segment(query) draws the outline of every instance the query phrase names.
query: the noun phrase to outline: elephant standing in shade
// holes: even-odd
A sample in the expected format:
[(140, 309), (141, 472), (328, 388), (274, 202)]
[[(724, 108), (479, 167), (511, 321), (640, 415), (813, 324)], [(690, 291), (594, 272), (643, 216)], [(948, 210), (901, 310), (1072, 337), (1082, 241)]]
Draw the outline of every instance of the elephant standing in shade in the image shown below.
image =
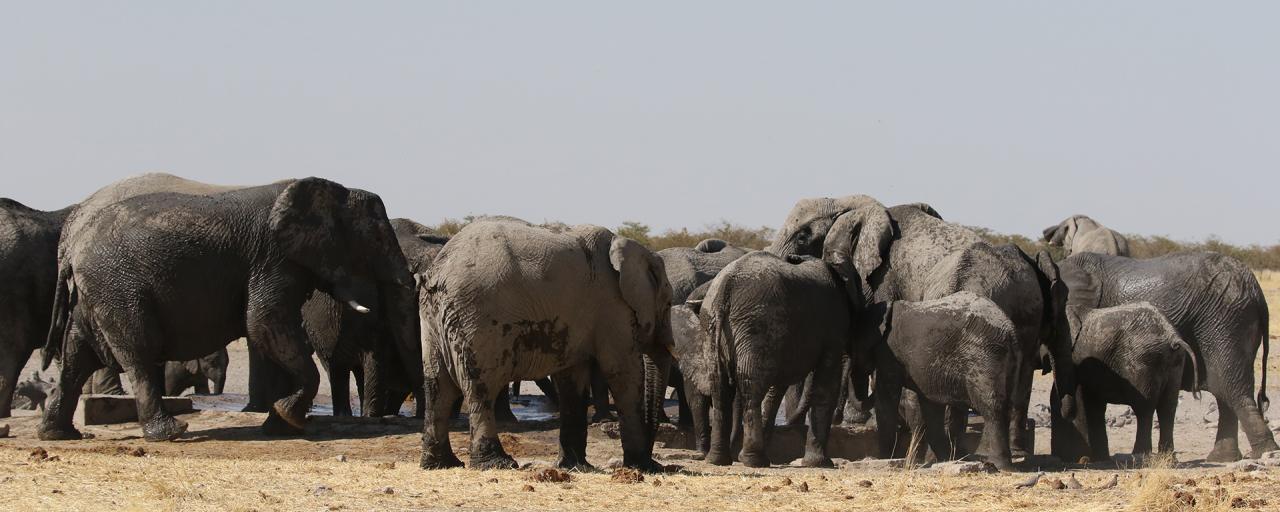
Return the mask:
[(686, 306), (697, 312), (702, 344), (701, 368), (692, 368), (688, 378), (712, 392), (711, 440), (706, 459), (710, 464), (725, 465), (732, 463), (731, 436), (735, 421), (735, 400), (741, 400), (742, 450), (738, 457), (748, 467), (769, 467), (767, 445), (779, 405), (781, 388), (803, 381), (812, 373), (810, 425), (802, 464), (807, 467), (831, 467), (827, 444), (836, 397), (841, 383), (842, 356), (848, 352), (853, 322), (853, 309), (838, 277), (820, 259), (795, 256), (783, 258), (757, 250), (729, 264), (711, 283), (704, 301), (692, 301)]
[[(1241, 457), (1238, 441), (1240, 421), (1249, 439), (1252, 458), (1279, 448), (1263, 416), (1268, 401), (1265, 393), (1267, 372), (1264, 364), (1256, 401), (1254, 395), (1254, 361), (1261, 344), (1264, 362), (1269, 350), (1268, 330), (1269, 312), (1260, 286), (1252, 272), (1240, 261), (1217, 253), (1191, 251), (1142, 260), (1092, 253), (1078, 253), (1060, 262), (1061, 276), (1069, 291), (1066, 307), (1074, 308), (1076, 316), (1086, 319), (1092, 310), (1142, 302), (1148, 302), (1163, 315), (1195, 352), (1194, 377), (1193, 366), (1187, 366), (1181, 381), (1183, 390), (1191, 391), (1193, 380), (1213, 394), (1218, 404), (1219, 420), (1215, 446), (1206, 458), (1213, 462), (1234, 461)], [(1055, 389), (1060, 392), (1066, 389), (1060, 380)], [(1065, 308), (1058, 313), (1067, 317)]]
[[(863, 360), (874, 366), (876, 378), (875, 405), (881, 457), (891, 457), (896, 447), (899, 419), (899, 398), (904, 387), (917, 393), (925, 438), (938, 459), (956, 456), (957, 442), (947, 437), (944, 418), (945, 406), (973, 407), (986, 419), (981, 441), (974, 454), (1003, 470), (1012, 470), (1009, 419), (1019, 372), (1019, 357), (1020, 347), (1013, 324), (994, 302), (966, 290), (938, 299), (917, 302), (895, 301), (885, 308), (883, 316), (867, 315), (858, 318), (878, 326), (883, 333), (883, 341), (855, 347), (856, 367), (865, 367)], [(865, 375), (853, 380), (862, 385), (857, 398), (867, 398)]]
[(1071, 461), (1088, 454), (1094, 462), (1110, 459), (1105, 416), (1107, 403), (1131, 405), (1137, 418), (1137, 432), (1132, 454), (1147, 454), (1151, 452), (1152, 413), (1158, 414), (1160, 422), (1159, 449), (1161, 453), (1173, 453), (1175, 416), (1181, 388), (1185, 385), (1198, 397), (1198, 377), (1195, 352), (1157, 308), (1144, 301), (1112, 307), (1095, 309), (1082, 316), (1077, 306), (1068, 306), (1065, 312), (1075, 334), (1074, 359), (1080, 384), (1078, 395), (1080, 411), (1075, 418), (1075, 439), (1068, 425), (1055, 424), (1051, 442), (1054, 453), (1067, 455)]
[[(683, 247), (663, 249), (657, 253), (664, 262), (668, 279), (672, 288), (672, 306), (684, 304), (695, 289), (710, 281), (728, 264), (746, 254), (747, 250), (733, 246), (720, 239), (704, 239), (692, 248)], [(708, 423), (710, 396), (699, 394), (696, 390), (696, 386), (683, 377), (684, 365), (679, 360), (673, 366), (670, 382), (676, 389), (679, 402), (678, 423), (680, 427), (693, 427), (699, 451), (705, 453), (707, 447), (700, 442), (709, 436)]]
[[(943, 221), (934, 209), (923, 203), (886, 207), (868, 196), (804, 199), (792, 209), (769, 250), (776, 254), (797, 254), (822, 257), (843, 277), (855, 308), (873, 311), (897, 300), (920, 301), (940, 298), (967, 290), (996, 303), (1013, 324), (1020, 348), (1017, 359), (1019, 371), (1011, 416), (1014, 457), (1024, 454), (1026, 444), (1024, 426), (1029, 405), (1033, 370), (1042, 344), (1047, 347), (1056, 380), (1064, 390), (1076, 388), (1070, 357), (1070, 338), (1052, 319), (1054, 289), (1062, 290), (1054, 263), (1042, 252), (1034, 261), (1013, 245), (991, 246), (966, 227)], [(860, 322), (855, 329), (856, 344), (873, 345), (883, 335), (876, 329)], [(954, 440), (962, 433), (966, 414), (957, 411), (951, 415), (949, 430)], [(1063, 395), (1064, 415), (1074, 414), (1074, 395)]]
[(168, 361), (165, 366), (165, 396), (177, 396), (189, 388), (193, 388), (196, 393), (218, 395), (222, 394), (224, 389), (229, 359), (227, 351), (223, 348), (203, 357), (188, 361)]
[(1102, 225), (1086, 215), (1074, 215), (1057, 224), (1043, 230), (1043, 239), (1052, 246), (1064, 247), (1066, 257), (1076, 253), (1085, 252), (1123, 256), (1129, 256), (1129, 248), (1127, 239), (1119, 233)]
[[(53, 357), (61, 358), (61, 375), (37, 433), (44, 440), (81, 438), (70, 421), (81, 386), (92, 371), (104, 366), (130, 373), (145, 440), (173, 440), (187, 427), (163, 409), (163, 361), (201, 358), (240, 337), (287, 370), (295, 384), (291, 394), (275, 403), (264, 427), (270, 433), (301, 433), (319, 381), (301, 321), (302, 303), (318, 288), (360, 313), (371, 313), (370, 307), (395, 311), (393, 291), (411, 287), (412, 281), (379, 197), (316, 177), (202, 195), (159, 193), (138, 195), (101, 208), (73, 233), (64, 230), (61, 253), (50, 335), (44, 351), (46, 368)], [(410, 323), (399, 330), (401, 336), (414, 333)]]
[(460, 394), (471, 425), (470, 467), (477, 468), (512, 468), (517, 465), (499, 442), (492, 402), (511, 381), (552, 375), (560, 396), (560, 467), (587, 469), (586, 450), (587, 420), (583, 393), (588, 383), (590, 361), (597, 361), (616, 399), (621, 424), (624, 465), (649, 471), (662, 468), (652, 457), (654, 431), (669, 369), (671, 340), (669, 315), (671, 291), (661, 259), (640, 244), (596, 226), (577, 226), (559, 233), (511, 218), (492, 218), (471, 223), (448, 241), (419, 287), (427, 402), (421, 466), (428, 469), (461, 466), (461, 462), (451, 451), (448, 433), (449, 409)]
[(54, 294), (54, 283), (56, 275), (56, 251), (64, 220), (70, 212), (71, 207), (56, 211), (42, 211), (33, 209), (11, 199), (0, 198), (0, 418), (10, 417), (12, 401), (21, 370), (48, 331)]
[[(339, 303), (326, 293), (316, 291), (303, 306), (303, 320), (310, 342), (329, 377), (334, 416), (348, 416), (352, 414), (349, 392), (351, 374), (355, 375), (362, 416), (381, 416), (398, 414), (407, 396), (415, 396), (418, 418), (425, 412), (425, 400), (422, 395), (420, 344), (399, 351), (394, 330), (385, 322), (394, 316), (373, 317), (359, 313)], [(403, 253), (409, 272), (416, 274), (427, 269), (448, 238), (435, 234), (427, 227), (408, 219), (392, 219), (390, 223), (395, 233), (399, 250)], [(406, 289), (398, 292), (405, 295), (394, 303), (412, 309), (399, 314), (417, 320), (417, 303), (414, 290)]]

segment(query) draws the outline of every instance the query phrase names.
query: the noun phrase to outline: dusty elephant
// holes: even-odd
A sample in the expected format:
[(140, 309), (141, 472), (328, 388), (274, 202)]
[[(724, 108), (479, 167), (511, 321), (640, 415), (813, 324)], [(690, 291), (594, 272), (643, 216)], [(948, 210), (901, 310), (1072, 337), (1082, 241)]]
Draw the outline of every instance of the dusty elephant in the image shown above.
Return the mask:
[[(159, 193), (138, 195), (101, 208), (73, 233), (64, 230), (65, 259), (60, 258), (53, 321), (44, 353), (46, 367), (53, 356), (61, 359), (61, 375), (38, 431), (41, 439), (75, 439), (81, 437), (70, 422), (80, 387), (90, 373), (103, 365), (130, 373), (145, 440), (170, 440), (184, 432), (186, 425), (163, 410), (163, 361), (201, 358), (240, 337), (288, 370), (295, 384), (292, 394), (276, 402), (263, 428), (273, 433), (300, 433), (319, 381), (301, 321), (301, 304), (318, 287), (362, 314), (389, 304), (384, 290), (408, 288), (412, 283), (401, 253), (393, 250), (395, 239), (379, 197), (315, 177), (201, 195)], [(124, 267), (117, 261), (136, 262)]]
[(450, 447), (447, 427), (451, 405), (460, 394), (471, 423), (470, 467), (477, 468), (514, 468), (515, 462), (499, 442), (492, 404), (509, 382), (552, 375), (560, 397), (560, 467), (590, 468), (586, 458), (586, 410), (582, 395), (588, 382), (590, 360), (599, 362), (617, 403), (621, 422), (624, 465), (651, 471), (662, 467), (652, 459), (653, 433), (669, 367), (671, 338), (669, 316), (671, 290), (660, 258), (638, 243), (596, 226), (578, 226), (560, 234), (509, 217), (475, 221), (453, 236), (436, 258), (419, 290), (427, 402), (421, 466), (428, 469), (462, 465)]
[(1129, 248), (1127, 239), (1119, 233), (1100, 224), (1090, 217), (1083, 215), (1072, 215), (1058, 224), (1046, 228), (1043, 232), (1043, 239), (1052, 246), (1063, 247), (1067, 256), (1075, 253), (1086, 252), (1124, 256), (1129, 256)]
[(222, 394), (225, 384), (229, 359), (226, 349), (222, 348), (213, 353), (194, 360), (184, 361), (168, 361), (165, 365), (165, 396), (177, 396), (189, 388), (193, 388), (196, 393), (218, 395)]
[[(1068, 306), (1066, 312), (1075, 336), (1073, 355), (1080, 384), (1078, 395), (1080, 410), (1073, 426), (1054, 420), (1051, 444), (1053, 452), (1072, 460), (1088, 454), (1094, 462), (1110, 459), (1105, 419), (1106, 404), (1122, 404), (1132, 406), (1137, 419), (1137, 432), (1132, 454), (1147, 454), (1151, 452), (1152, 417), (1155, 412), (1160, 419), (1159, 449), (1161, 453), (1173, 453), (1175, 417), (1180, 389), (1185, 385), (1199, 397), (1195, 351), (1178, 333), (1174, 326), (1149, 302), (1137, 302), (1106, 308), (1094, 309), (1083, 315), (1077, 306)], [(1080, 437), (1071, 436), (1072, 427)], [(1184, 370), (1189, 381), (1184, 383)]]

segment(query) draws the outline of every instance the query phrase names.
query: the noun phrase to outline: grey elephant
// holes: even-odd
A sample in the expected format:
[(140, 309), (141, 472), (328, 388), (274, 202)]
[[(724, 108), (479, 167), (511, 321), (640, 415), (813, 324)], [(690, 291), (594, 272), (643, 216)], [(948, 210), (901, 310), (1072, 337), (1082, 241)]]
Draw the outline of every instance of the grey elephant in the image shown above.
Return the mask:
[(750, 467), (769, 467), (767, 445), (779, 405), (780, 389), (813, 377), (810, 425), (802, 464), (807, 467), (831, 467), (827, 447), (836, 398), (841, 382), (841, 362), (851, 339), (853, 309), (839, 280), (821, 259), (795, 256), (783, 258), (758, 250), (728, 264), (711, 283), (704, 300), (687, 303), (698, 313), (699, 329), (705, 341), (701, 344), (704, 369), (689, 376), (711, 392), (710, 447), (705, 459), (711, 464), (727, 465), (732, 462), (731, 444), (735, 398), (741, 401), (742, 449), (737, 459)]
[[(373, 317), (356, 312), (334, 300), (329, 294), (316, 291), (303, 306), (303, 323), (317, 356), (329, 377), (334, 416), (348, 416), (352, 414), (349, 393), (350, 375), (355, 374), (362, 414), (366, 416), (396, 415), (408, 395), (416, 397), (418, 417), (425, 411), (425, 401), (422, 394), (420, 345), (408, 350), (397, 350), (394, 332), (384, 325), (388, 317)], [(403, 253), (410, 273), (424, 272), (448, 239), (433, 232), (425, 226), (409, 219), (392, 219), (390, 223), (396, 235), (398, 248)], [(417, 302), (412, 290), (403, 290), (409, 296), (395, 302), (411, 309), (404, 314), (417, 319)]]
[[(883, 333), (883, 342), (855, 346), (855, 360), (871, 362), (875, 370), (875, 407), (881, 457), (893, 456), (899, 425), (899, 399), (903, 388), (916, 392), (924, 428), (924, 438), (939, 459), (956, 455), (958, 440), (949, 439), (944, 424), (944, 407), (950, 405), (976, 409), (986, 421), (975, 455), (1006, 471), (1012, 469), (1010, 442), (1010, 417), (1017, 379), (1020, 347), (1013, 324), (993, 301), (970, 292), (963, 291), (942, 298), (918, 302), (894, 301), (880, 313), (872, 313), (859, 318), (879, 326)], [(859, 395), (866, 396), (865, 386)]]
[(17, 384), (14, 394), (13, 408), (27, 410), (44, 410), (47, 397), (54, 387), (55, 383), (43, 380), (38, 372), (32, 372), (29, 378)]
[(471, 223), (449, 240), (419, 287), (427, 402), (421, 466), (426, 469), (461, 466), (448, 441), (449, 408), (460, 394), (471, 425), (470, 468), (512, 468), (516, 464), (499, 442), (492, 404), (508, 382), (552, 375), (559, 395), (561, 427), (559, 467), (589, 469), (586, 453), (586, 410), (582, 397), (588, 383), (589, 363), (595, 359), (608, 381), (620, 415), (624, 465), (645, 470), (662, 469), (652, 458), (653, 434), (669, 368), (671, 340), (669, 313), (671, 291), (661, 259), (640, 244), (596, 226), (577, 226), (560, 233), (511, 218), (492, 218)]
[[(93, 370), (105, 366), (130, 373), (145, 440), (171, 440), (185, 431), (186, 425), (163, 410), (163, 361), (193, 359), (212, 353), (240, 336), (287, 370), (295, 383), (294, 392), (276, 402), (263, 427), (270, 433), (300, 433), (318, 386), (318, 376), (301, 322), (301, 306), (314, 289), (324, 290), (356, 311), (367, 314), (373, 308), (394, 312), (389, 291), (413, 286), (380, 197), (315, 177), (202, 195), (189, 195), (169, 192), (138, 195), (100, 208), (72, 233), (64, 229), (62, 247), (50, 335), (44, 351), (45, 367), (55, 356), (61, 360), (61, 374), (37, 433), (43, 440), (81, 438), (70, 421), (81, 385)], [(413, 333), (410, 323), (400, 333)]]
[(1074, 425), (1078, 438), (1073, 439), (1067, 425), (1056, 425), (1051, 443), (1055, 453), (1068, 455), (1071, 461), (1087, 454), (1094, 462), (1110, 458), (1105, 418), (1106, 406), (1111, 403), (1132, 406), (1137, 419), (1137, 432), (1132, 454), (1149, 454), (1152, 450), (1151, 440), (1153, 412), (1160, 419), (1159, 449), (1160, 453), (1173, 453), (1175, 416), (1186, 369), (1187, 385), (1198, 398), (1198, 376), (1195, 352), (1157, 308), (1146, 302), (1136, 302), (1113, 307), (1094, 309), (1081, 316), (1079, 307), (1067, 306), (1066, 314), (1075, 333), (1074, 358), (1080, 383), (1079, 397), (1081, 413), (1076, 416)]
[[(1042, 345), (1047, 349), (1055, 380), (1063, 384), (1062, 389), (1074, 389), (1075, 383), (1070, 356), (1070, 336), (1053, 321), (1052, 297), (1064, 294), (1055, 266), (1047, 254), (1040, 254), (1033, 260), (1013, 245), (991, 246), (969, 228), (944, 221), (933, 208), (921, 202), (887, 208), (867, 195), (836, 198), (801, 199), (792, 209), (769, 250), (776, 254), (798, 254), (822, 257), (843, 277), (855, 308), (881, 308), (896, 300), (920, 301), (936, 299), (967, 290), (996, 303), (1014, 325), (1019, 345), (1017, 385), (1010, 419), (1014, 425), (1012, 438), (1014, 456), (1023, 455), (1027, 444), (1023, 427), (1030, 401), (1032, 374)], [(856, 344), (872, 345), (883, 335), (867, 323), (859, 323), (855, 330)], [(952, 439), (957, 438), (967, 415), (957, 410), (949, 424)], [(1062, 395), (1063, 415), (1074, 415), (1074, 395)]]
[(1081, 252), (1089, 252), (1112, 255), (1129, 256), (1129, 247), (1127, 239), (1121, 234), (1104, 226), (1088, 216), (1082, 215), (1073, 215), (1057, 224), (1046, 228), (1043, 232), (1043, 239), (1052, 246), (1063, 247), (1067, 256)]
[(71, 208), (54, 211), (35, 210), (11, 199), (0, 198), (0, 418), (9, 417), (16, 385), (22, 369), (48, 330), (53, 299), (56, 270), (56, 250), (63, 223)]
[[(1239, 460), (1238, 431), (1242, 425), (1249, 439), (1252, 457), (1279, 448), (1262, 415), (1268, 403), (1266, 395), (1266, 366), (1262, 368), (1261, 384), (1255, 401), (1254, 395), (1254, 360), (1261, 345), (1264, 362), (1269, 349), (1268, 330), (1269, 314), (1265, 298), (1254, 274), (1238, 260), (1214, 252), (1182, 252), (1145, 260), (1091, 253), (1077, 253), (1060, 262), (1061, 276), (1069, 291), (1066, 306), (1076, 308), (1078, 316), (1086, 317), (1091, 310), (1147, 301), (1163, 315), (1195, 352), (1196, 382), (1218, 400), (1219, 420), (1215, 444), (1207, 459), (1212, 462)], [(1192, 366), (1185, 369), (1182, 390), (1192, 391)], [(1057, 391), (1063, 390), (1062, 382), (1058, 382)], [(1065, 307), (1059, 314), (1066, 317)]]
[[(728, 264), (746, 254), (747, 250), (732, 245), (720, 239), (704, 239), (693, 248), (681, 247), (669, 248), (658, 251), (658, 256), (663, 259), (669, 281), (672, 287), (672, 305), (677, 306), (685, 303), (695, 289), (709, 282)], [(676, 388), (679, 408), (678, 425), (693, 428), (700, 452), (705, 453), (705, 446), (699, 443), (709, 437), (708, 416), (711, 396), (698, 394), (694, 384), (685, 379), (683, 372), (684, 366), (678, 359), (677, 364), (673, 365), (670, 384)]]
[(188, 361), (168, 361), (165, 365), (165, 396), (178, 396), (187, 389), (193, 388), (196, 393), (218, 395), (222, 394), (225, 386), (227, 371), (229, 364), (229, 358), (226, 349), (222, 348), (206, 356)]

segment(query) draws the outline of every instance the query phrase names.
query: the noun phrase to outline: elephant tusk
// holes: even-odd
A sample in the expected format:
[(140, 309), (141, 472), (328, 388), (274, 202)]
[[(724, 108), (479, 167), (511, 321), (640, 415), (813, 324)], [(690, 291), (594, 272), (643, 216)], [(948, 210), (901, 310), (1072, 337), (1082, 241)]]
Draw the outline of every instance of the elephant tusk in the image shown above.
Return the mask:
[(353, 299), (348, 301), (347, 305), (357, 312), (362, 314), (366, 314), (370, 312), (370, 309), (360, 304)]

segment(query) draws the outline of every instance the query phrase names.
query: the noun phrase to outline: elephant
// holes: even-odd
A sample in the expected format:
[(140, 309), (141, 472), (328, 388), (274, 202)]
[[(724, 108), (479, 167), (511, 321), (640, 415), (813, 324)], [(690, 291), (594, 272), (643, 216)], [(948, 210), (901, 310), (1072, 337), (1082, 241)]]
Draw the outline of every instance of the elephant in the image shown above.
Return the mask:
[[(323, 290), (357, 312), (395, 314), (394, 293), (413, 286), (379, 196), (316, 177), (200, 195), (164, 192), (137, 195), (102, 207), (93, 215), (74, 220), (81, 223), (73, 233), (64, 229), (57, 278), (52, 321), (44, 352), (44, 367), (55, 357), (61, 359), (60, 377), (37, 432), (42, 440), (80, 439), (71, 419), (81, 386), (91, 372), (103, 366), (130, 373), (144, 439), (152, 441), (172, 440), (184, 432), (187, 425), (166, 412), (162, 404), (163, 361), (195, 359), (213, 353), (239, 337), (288, 371), (295, 384), (292, 394), (275, 402), (263, 428), (272, 435), (301, 433), (319, 380), (301, 320), (301, 306), (315, 288)], [(414, 332), (407, 321), (400, 336)]]
[[(669, 248), (658, 251), (658, 256), (663, 259), (669, 281), (672, 287), (672, 305), (677, 306), (685, 303), (695, 289), (709, 282), (728, 264), (746, 254), (747, 250), (734, 246), (723, 240), (711, 238), (700, 241), (694, 248), (680, 247)], [(678, 425), (682, 427), (708, 426), (710, 396), (696, 394), (695, 386), (684, 378), (682, 364), (673, 365), (669, 383), (676, 388), (679, 405)], [(702, 440), (708, 438), (709, 432), (703, 432), (695, 428), (695, 439)], [(705, 447), (700, 447), (700, 451), (705, 452)]]
[[(982, 436), (974, 455), (1005, 471), (1012, 470), (1009, 420), (1019, 368), (1020, 347), (1015, 327), (1001, 309), (991, 300), (968, 291), (962, 291), (942, 298), (923, 301), (893, 301), (884, 310), (883, 316), (860, 317), (858, 321), (876, 324), (883, 333), (881, 341), (854, 347), (856, 366), (866, 367), (863, 361), (873, 363), (876, 379), (874, 405), (876, 413), (880, 456), (891, 457), (894, 452), (899, 425), (899, 399), (904, 387), (916, 393), (924, 426), (924, 437), (937, 458), (954, 457), (958, 439), (948, 439), (944, 426), (944, 406), (956, 405), (975, 408), (985, 420)], [(867, 396), (866, 386), (862, 384), (859, 399)]]
[(56, 251), (63, 224), (72, 207), (54, 211), (35, 210), (9, 198), (0, 198), (0, 418), (9, 417), (20, 372), (48, 330), (53, 300), (56, 269)]
[[(334, 416), (350, 416), (349, 377), (355, 373), (362, 414), (366, 416), (397, 415), (406, 397), (412, 393), (417, 404), (417, 414), (420, 418), (426, 406), (422, 394), (420, 345), (414, 344), (410, 350), (397, 351), (395, 331), (387, 328), (386, 321), (389, 317), (372, 317), (358, 313), (338, 302), (326, 293), (315, 291), (303, 306), (303, 322), (308, 338), (329, 378)], [(428, 227), (408, 219), (392, 219), (390, 223), (396, 236), (398, 248), (403, 254), (410, 273), (416, 273), (428, 267), (448, 238), (434, 234)], [(409, 295), (394, 302), (413, 309), (402, 314), (414, 319), (418, 318), (417, 303), (412, 290), (404, 290), (399, 293)], [(282, 390), (269, 393), (280, 396)]]
[[(222, 394), (225, 384), (229, 359), (226, 349), (222, 348), (210, 354), (197, 359), (186, 361), (169, 361), (165, 363), (165, 396), (177, 396), (190, 387), (197, 393), (218, 395)], [(208, 383), (212, 380), (212, 390)]]
[(1086, 252), (1123, 256), (1130, 256), (1127, 238), (1119, 233), (1100, 224), (1090, 217), (1083, 215), (1073, 215), (1057, 224), (1046, 228), (1043, 232), (1043, 240), (1048, 242), (1050, 246), (1061, 247), (1065, 248), (1065, 257), (1075, 253)]
[(1106, 405), (1110, 403), (1130, 405), (1137, 416), (1137, 432), (1132, 454), (1151, 454), (1152, 416), (1157, 413), (1160, 421), (1159, 452), (1172, 454), (1174, 446), (1173, 433), (1180, 389), (1184, 386), (1184, 370), (1189, 370), (1186, 385), (1199, 398), (1198, 376), (1195, 352), (1157, 308), (1148, 302), (1133, 302), (1117, 306), (1095, 309), (1082, 316), (1078, 306), (1067, 306), (1066, 314), (1075, 334), (1074, 359), (1080, 384), (1078, 393), (1080, 413), (1076, 415), (1074, 429), (1080, 438), (1072, 439), (1067, 425), (1054, 425), (1052, 443), (1054, 452), (1069, 455), (1072, 460), (1087, 454), (1094, 462), (1110, 459), (1105, 418)]
[(769, 467), (767, 445), (780, 402), (779, 389), (805, 380), (812, 372), (813, 378), (810, 424), (802, 465), (809, 467), (833, 467), (826, 450), (835, 402), (841, 382), (842, 355), (847, 353), (852, 336), (853, 310), (841, 282), (820, 258), (792, 256), (783, 258), (764, 251), (754, 251), (730, 263), (712, 281), (704, 300), (686, 303), (697, 313), (705, 371), (694, 372), (688, 377), (711, 391), (710, 447), (705, 460), (714, 465), (727, 465), (732, 463), (731, 443), (736, 399), (741, 401), (742, 449), (738, 459), (749, 467)]
[[(1068, 300), (1058, 314), (1065, 317), (1068, 306), (1080, 317), (1086, 319), (1091, 310), (1141, 302), (1149, 302), (1172, 324), (1182, 339), (1192, 347), (1197, 360), (1183, 371), (1182, 389), (1190, 392), (1193, 368), (1197, 385), (1213, 394), (1218, 404), (1219, 419), (1215, 445), (1206, 458), (1212, 462), (1239, 460), (1238, 430), (1241, 422), (1250, 442), (1253, 458), (1279, 448), (1262, 414), (1269, 402), (1266, 396), (1266, 369), (1263, 365), (1261, 385), (1255, 400), (1253, 395), (1255, 358), (1260, 345), (1264, 362), (1269, 350), (1268, 329), (1269, 313), (1261, 288), (1252, 272), (1241, 261), (1215, 252), (1187, 251), (1144, 260), (1092, 253), (1076, 253), (1060, 262), (1061, 277), (1068, 290)], [(1055, 391), (1067, 389), (1060, 380)]]
[(32, 372), (28, 380), (24, 380), (16, 385), (14, 393), (13, 409), (34, 410), (44, 410), (48, 395), (54, 387), (54, 383), (43, 380), (38, 372)]
[(672, 292), (661, 259), (639, 243), (597, 226), (576, 226), (559, 233), (510, 217), (481, 219), (466, 226), (444, 246), (419, 286), (427, 409), (424, 426), (421, 468), (428, 469), (462, 466), (450, 447), (447, 427), (451, 405), (460, 394), (471, 424), (470, 468), (514, 468), (516, 463), (499, 442), (492, 405), (499, 394), (512, 380), (552, 376), (559, 395), (561, 425), (559, 467), (590, 469), (585, 453), (587, 421), (582, 394), (588, 384), (590, 361), (597, 361), (610, 386), (618, 408), (625, 466), (647, 471), (663, 469), (651, 456), (657, 420), (670, 363), (671, 337), (669, 311)]
[[(895, 300), (921, 301), (941, 298), (960, 291), (970, 291), (995, 302), (1014, 325), (1020, 349), (1017, 357), (1019, 371), (1011, 416), (1013, 456), (1026, 455), (1025, 425), (1034, 366), (1025, 362), (1039, 359), (1041, 345), (1047, 349), (1055, 380), (1071, 392), (1062, 394), (1062, 415), (1073, 416), (1075, 383), (1070, 354), (1070, 337), (1053, 318), (1053, 297), (1064, 293), (1054, 262), (1043, 252), (1033, 259), (1013, 245), (991, 246), (969, 228), (944, 221), (934, 208), (921, 202), (887, 208), (869, 196), (850, 196), (841, 198), (815, 198), (798, 201), (789, 214), (769, 250), (778, 255), (797, 254), (824, 258), (842, 277), (856, 309), (876, 312)], [(865, 322), (855, 326), (856, 344), (869, 345), (883, 335)], [(949, 424), (953, 439), (959, 436), (966, 415), (955, 411)]]

